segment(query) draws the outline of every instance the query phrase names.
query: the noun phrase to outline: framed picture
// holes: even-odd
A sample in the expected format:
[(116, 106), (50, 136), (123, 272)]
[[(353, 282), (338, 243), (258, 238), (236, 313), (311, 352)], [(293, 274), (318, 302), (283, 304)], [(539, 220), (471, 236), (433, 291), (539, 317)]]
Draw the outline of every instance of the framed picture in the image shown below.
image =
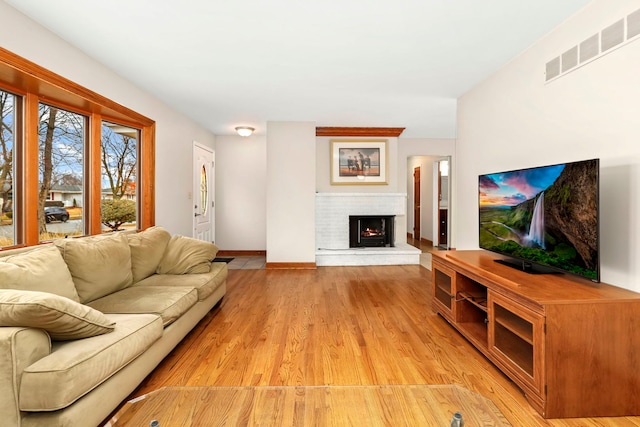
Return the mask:
[(387, 140), (330, 140), (331, 160), (331, 185), (388, 185), (387, 172)]

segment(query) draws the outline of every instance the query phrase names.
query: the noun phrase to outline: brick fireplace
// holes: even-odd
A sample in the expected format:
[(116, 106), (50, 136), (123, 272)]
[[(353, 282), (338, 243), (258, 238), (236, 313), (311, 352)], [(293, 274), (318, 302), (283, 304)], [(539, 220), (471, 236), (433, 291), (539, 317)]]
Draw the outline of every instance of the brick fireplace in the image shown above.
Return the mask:
[[(383, 265), (420, 264), (420, 250), (406, 244), (405, 232), (399, 231), (395, 224), (406, 216), (406, 194), (402, 193), (316, 193), (316, 262), (317, 266), (362, 265)], [(372, 217), (385, 218), (385, 231), (395, 231), (395, 235), (383, 243), (378, 239), (377, 244), (363, 245), (356, 247), (351, 247), (350, 240), (354, 240), (350, 230), (350, 217)]]

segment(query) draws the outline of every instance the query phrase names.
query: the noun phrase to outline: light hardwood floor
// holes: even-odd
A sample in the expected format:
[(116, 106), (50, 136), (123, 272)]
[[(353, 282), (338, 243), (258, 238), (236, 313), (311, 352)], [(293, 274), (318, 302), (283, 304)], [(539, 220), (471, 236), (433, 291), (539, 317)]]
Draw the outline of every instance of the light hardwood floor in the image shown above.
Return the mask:
[(601, 426), (640, 426), (640, 417), (545, 420), (530, 407), (520, 390), (469, 344), (445, 320), (431, 311), (430, 271), (418, 265), (366, 267), (322, 267), (315, 270), (233, 270), (229, 272), (227, 293), (220, 306), (204, 318), (201, 322), (146, 380), (130, 398), (137, 397), (164, 386), (322, 385), (429, 384), (457, 384), (491, 399), (514, 427), (536, 426), (578, 427)]

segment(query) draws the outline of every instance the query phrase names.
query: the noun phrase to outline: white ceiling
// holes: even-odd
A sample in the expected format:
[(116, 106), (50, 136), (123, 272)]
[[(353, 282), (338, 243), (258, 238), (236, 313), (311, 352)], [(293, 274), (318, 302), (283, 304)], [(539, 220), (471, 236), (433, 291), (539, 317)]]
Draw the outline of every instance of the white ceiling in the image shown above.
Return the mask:
[(98, 1), (76, 0), (4, 0), (11, 5), (128, 79), (164, 101), (218, 135), (233, 134), (235, 125), (251, 125), (264, 134), (267, 121), (313, 121), (318, 126), (406, 127), (402, 137), (427, 138), (455, 138), (456, 99), (498, 69), (585, 5), (591, 0), (393, 0), (118, 0)]

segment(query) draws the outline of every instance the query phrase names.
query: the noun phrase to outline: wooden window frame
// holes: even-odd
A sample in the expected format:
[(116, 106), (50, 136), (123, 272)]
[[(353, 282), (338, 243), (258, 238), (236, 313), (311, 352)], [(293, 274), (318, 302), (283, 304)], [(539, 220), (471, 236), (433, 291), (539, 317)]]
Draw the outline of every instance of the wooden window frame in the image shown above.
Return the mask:
[(13, 217), (17, 224), (14, 246), (33, 246), (39, 243), (37, 210), (25, 207), (37, 205), (38, 195), (38, 106), (40, 102), (53, 105), (88, 117), (88, 141), (85, 156), (85, 193), (86, 207), (83, 215), (85, 222), (85, 233), (89, 235), (102, 234), (100, 218), (101, 183), (101, 168), (100, 155), (102, 122), (107, 121), (139, 129), (140, 135), (138, 150), (138, 214), (137, 229), (142, 230), (155, 225), (155, 121), (144, 116), (15, 54), (0, 47), (0, 89), (21, 97), (21, 114), (15, 114), (19, 129), (14, 144), (14, 163), (17, 160), (15, 181), (20, 183), (21, 192), (14, 192), (14, 206), (20, 206), (20, 214)]

